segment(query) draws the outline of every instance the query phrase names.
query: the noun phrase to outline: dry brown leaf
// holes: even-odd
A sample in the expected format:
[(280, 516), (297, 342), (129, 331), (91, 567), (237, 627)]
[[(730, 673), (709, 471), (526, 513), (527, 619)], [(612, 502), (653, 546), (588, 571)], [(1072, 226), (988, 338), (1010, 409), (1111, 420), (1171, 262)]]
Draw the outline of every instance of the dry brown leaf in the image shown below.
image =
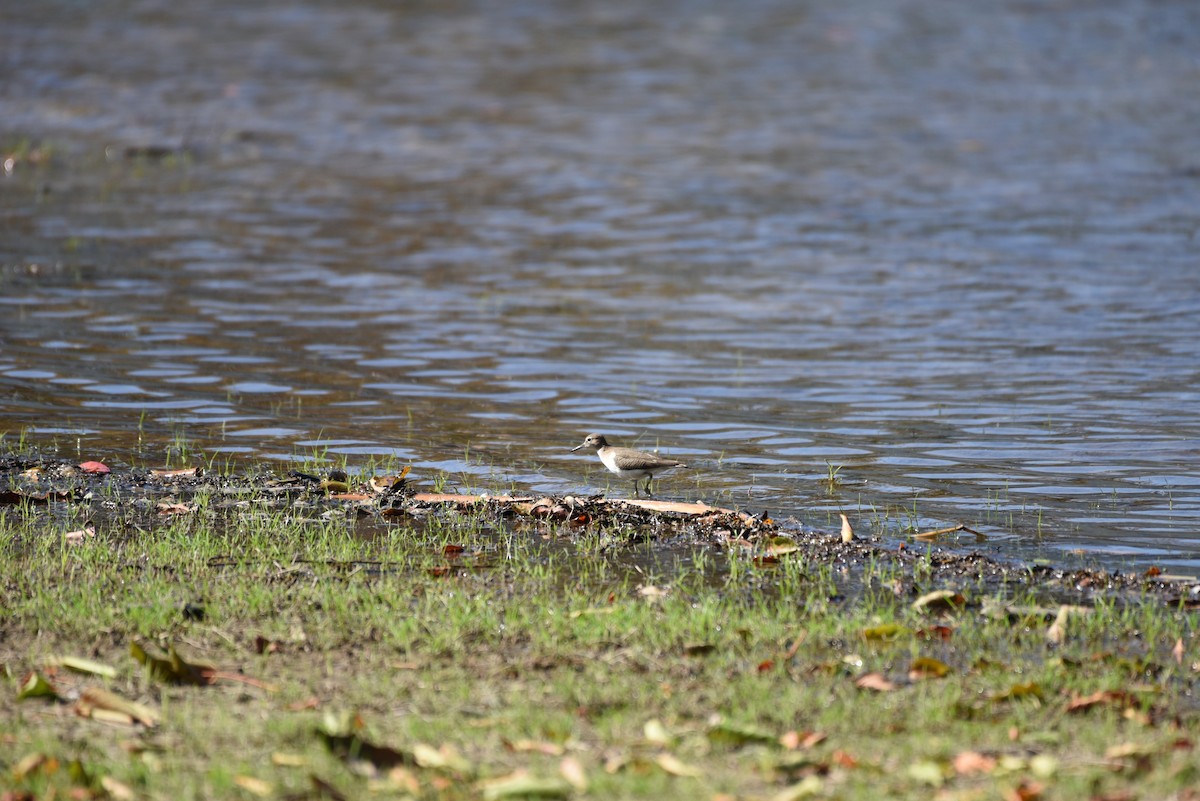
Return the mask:
[(138, 722), (147, 727), (154, 727), (158, 721), (157, 713), (144, 705), (125, 699), (113, 692), (100, 688), (85, 688), (76, 704), (76, 712), (82, 716), (109, 720), (116, 723), (116, 720), (100, 713), (107, 712)]
[(1172, 654), (1177, 664), (1183, 664), (1184, 656), (1184, 646), (1182, 638), (1177, 638), (1177, 641), (1172, 651)]
[(1027, 779), (1023, 779), (1016, 787), (1004, 791), (1003, 794), (1005, 801), (1035, 801), (1042, 796), (1045, 790), (1045, 786), (1039, 782)]
[(184, 503), (162, 501), (156, 504), (156, 510), (159, 515), (174, 515), (189, 514), (195, 511), (195, 506)]
[(874, 672), (863, 675), (855, 681), (855, 685), (859, 688), (880, 692), (889, 692), (895, 690), (898, 686), (880, 673)]
[(1136, 698), (1128, 692), (1112, 690), (1102, 690), (1087, 696), (1075, 696), (1068, 702), (1065, 712), (1074, 713), (1085, 711), (1100, 705), (1107, 705), (1123, 707), (1132, 707), (1137, 705)]

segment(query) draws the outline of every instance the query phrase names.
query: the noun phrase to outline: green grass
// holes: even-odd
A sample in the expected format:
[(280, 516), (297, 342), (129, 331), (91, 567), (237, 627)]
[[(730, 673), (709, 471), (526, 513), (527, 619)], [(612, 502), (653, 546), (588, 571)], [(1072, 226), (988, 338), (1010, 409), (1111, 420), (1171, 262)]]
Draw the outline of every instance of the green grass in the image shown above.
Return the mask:
[[(488, 781), (520, 770), (556, 782), (556, 793), (583, 798), (991, 798), (1018, 789), (1064, 800), (1131, 792), (1135, 798), (1178, 797), (1198, 781), (1194, 747), (1199, 735), (1197, 612), (1165, 607), (1154, 599), (1114, 599), (1068, 620), (1061, 643), (1046, 639), (1055, 609), (1040, 610), (1034, 586), (998, 599), (995, 588), (958, 580), (966, 607), (940, 614), (922, 612), (890, 589), (898, 579), (917, 579), (922, 592), (948, 584), (920, 560), (907, 574), (892, 561), (869, 561), (854, 571), (792, 553), (770, 568), (701, 544), (667, 558), (654, 542), (622, 545), (622, 531), (578, 531), (493, 519), (481, 512), (389, 521), (253, 493), (229, 496), (203, 491), (192, 515), (161, 516), (131, 503), (103, 516), (87, 504), (0, 508), (0, 656), (9, 682), (0, 692), (0, 784), (46, 799), (77, 788), (118, 797), (122, 786), (145, 798), (319, 797), (313, 776), (350, 797), (480, 798)], [(132, 641), (175, 647), (186, 658), (267, 682), (273, 691), (233, 681), (205, 687), (164, 685), (129, 655)], [(74, 714), (75, 696), (98, 685), (157, 710), (162, 722), (151, 729), (108, 724)], [(317, 735), (321, 726), (417, 759), (398, 770), (340, 759)], [(118, 669), (113, 680), (46, 670), (51, 656), (95, 658)], [(65, 700), (16, 699), (23, 678), (33, 669), (48, 674)], [(909, 669), (921, 657), (946, 666), (945, 678), (909, 679)], [(583, 767), (588, 789), (575, 789), (558, 777), (565, 758)], [(959, 773), (954, 761), (967, 751), (981, 752), (984, 773)], [(461, 755), (461, 765), (437, 766), (420, 743)], [(71, 545), (62, 535), (96, 519), (96, 537)], [(870, 673), (890, 682), (882, 692), (857, 686)], [(1073, 713), (1072, 699), (1119, 691)], [(203, 621), (184, 617), (185, 603), (203, 606)]]

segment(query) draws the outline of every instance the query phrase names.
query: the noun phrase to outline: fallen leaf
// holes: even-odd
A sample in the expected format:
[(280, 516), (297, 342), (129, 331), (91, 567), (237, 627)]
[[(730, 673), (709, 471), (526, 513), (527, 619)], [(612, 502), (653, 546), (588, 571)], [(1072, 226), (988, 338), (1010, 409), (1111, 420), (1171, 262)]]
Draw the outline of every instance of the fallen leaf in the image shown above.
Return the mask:
[(888, 623), (863, 629), (861, 633), (862, 637), (869, 641), (893, 641), (909, 634), (911, 630), (906, 627), (896, 623)]
[(1137, 700), (1132, 694), (1125, 691), (1113, 690), (1102, 690), (1087, 696), (1073, 696), (1066, 706), (1066, 713), (1074, 713), (1086, 711), (1100, 705), (1106, 705), (1124, 708), (1137, 706)]
[(524, 773), (519, 773), (482, 783), (482, 797), (487, 801), (498, 801), (511, 798), (539, 798), (546, 799), (569, 798), (573, 787), (563, 779), (555, 778), (537, 778)]
[(872, 672), (859, 677), (855, 682), (855, 686), (861, 689), (865, 689), (880, 692), (890, 692), (895, 690), (897, 686), (880, 673)]
[(195, 511), (195, 507), (186, 503), (161, 501), (156, 504), (156, 510), (159, 515), (168, 515), (189, 514)]
[(233, 779), (233, 783), (237, 786), (251, 793), (260, 797), (267, 797), (273, 794), (274, 790), (273, 786), (269, 783), (263, 780), (247, 775), (236, 775)]
[(1016, 787), (1006, 790), (1002, 794), (1006, 801), (1035, 801), (1045, 792), (1045, 786), (1038, 782), (1024, 778)]
[(89, 659), (75, 656), (56, 656), (48, 658), (45, 664), (63, 667), (74, 672), (100, 676), (106, 678), (115, 678), (117, 672), (115, 668)]
[(1182, 638), (1177, 638), (1177, 641), (1172, 651), (1172, 654), (1177, 664), (1182, 665), (1184, 660), (1184, 646)]
[(559, 766), (559, 772), (566, 781), (579, 792), (586, 792), (588, 788), (588, 783), (585, 771), (579, 761), (569, 756), (562, 759)]
[(831, 761), (840, 767), (848, 770), (856, 768), (859, 761), (847, 752), (837, 748), (830, 756)]
[(656, 764), (665, 772), (676, 777), (698, 777), (703, 775), (702, 771), (695, 767), (684, 763), (671, 754), (664, 753), (658, 755), (655, 759)]
[(565, 747), (560, 744), (544, 741), (537, 741), (527, 739), (523, 739), (511, 742), (504, 740), (505, 747), (512, 752), (525, 753), (538, 753), (550, 756), (560, 756), (565, 753)]
[(951, 668), (939, 660), (927, 657), (918, 657), (911, 662), (908, 674), (910, 679), (917, 680), (932, 678), (943, 678), (951, 672)]
[(788, 537), (782, 536), (775, 536), (769, 540), (766, 550), (766, 555), (778, 558), (778, 557), (797, 552), (801, 549), (795, 541)]
[(996, 702), (1006, 701), (1024, 698), (1033, 698), (1040, 701), (1044, 698), (1044, 692), (1040, 685), (1034, 682), (1012, 684), (1007, 690), (993, 696), (992, 700)]
[(274, 752), (271, 756), (271, 760), (272, 764), (280, 767), (304, 767), (307, 763), (306, 758), (301, 755), (282, 752)]
[(427, 769), (434, 769), (453, 772), (465, 776), (474, 773), (473, 766), (452, 745), (444, 744), (437, 748), (421, 743), (412, 746), (413, 756), (418, 766)]
[(770, 744), (776, 742), (777, 738), (773, 735), (755, 728), (719, 720), (711, 724), (706, 734), (709, 740), (715, 743), (734, 746), (741, 746), (749, 744)]
[(644, 724), (643, 729), (643, 736), (646, 742), (652, 745), (667, 747), (671, 745), (672, 741), (671, 737), (661, 722), (656, 719), (651, 719)]
[(100, 778), (99, 783), (111, 799), (115, 801), (133, 801), (137, 796), (133, 789), (111, 776), (105, 775)]
[(27, 755), (10, 768), (10, 775), (17, 780), (21, 780), (44, 767), (53, 766), (51, 770), (45, 772), (53, 772), (57, 770), (57, 761), (41, 752), (35, 752)]
[(951, 627), (943, 625), (935, 625), (916, 630), (914, 634), (917, 638), (925, 640), (932, 640), (949, 641), (954, 633)]
[(940, 611), (952, 611), (961, 608), (965, 603), (965, 598), (962, 594), (952, 590), (941, 590), (931, 592), (921, 596), (912, 603), (913, 610)]
[(25, 700), (33, 698), (44, 698), (59, 699), (59, 694), (53, 683), (39, 672), (34, 671), (29, 673), (22, 682), (17, 695), (17, 700)]
[(86, 473), (97, 474), (106, 474), (111, 472), (110, 468), (101, 462), (95, 461), (89, 461), (79, 464), (78, 466), (80, 470)]
[[(155, 711), (141, 704), (125, 699), (113, 692), (100, 688), (93, 688), (84, 689), (75, 705), (77, 713), (82, 716), (95, 718), (97, 711), (114, 713), (128, 718), (147, 727), (155, 727), (158, 722), (158, 716)], [(101, 715), (100, 718), (111, 719)]]
[(162, 478), (173, 478), (192, 477), (202, 474), (201, 468), (195, 467), (190, 468), (172, 469), (153, 469), (149, 472), (153, 477)]
[(69, 543), (78, 543), (96, 536), (96, 530), (94, 526), (86, 526), (85, 528), (64, 533), (64, 539)]
[(997, 765), (997, 760), (993, 757), (984, 755), (974, 751), (964, 751), (956, 755), (953, 761), (953, 766), (956, 773), (960, 775), (989, 774), (993, 772)]

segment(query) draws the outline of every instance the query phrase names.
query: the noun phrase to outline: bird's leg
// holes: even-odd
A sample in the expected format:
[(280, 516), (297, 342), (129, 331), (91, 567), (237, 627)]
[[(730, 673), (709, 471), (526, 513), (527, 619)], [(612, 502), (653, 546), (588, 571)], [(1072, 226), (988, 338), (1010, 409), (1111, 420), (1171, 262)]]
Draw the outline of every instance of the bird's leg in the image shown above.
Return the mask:
[(633, 482), (633, 485), (635, 493), (635, 497), (639, 497), (639, 487), (638, 480), (635, 478)]
[(645, 489), (645, 493), (647, 497), (651, 497), (651, 484), (653, 477), (652, 475), (647, 477), (646, 482)]

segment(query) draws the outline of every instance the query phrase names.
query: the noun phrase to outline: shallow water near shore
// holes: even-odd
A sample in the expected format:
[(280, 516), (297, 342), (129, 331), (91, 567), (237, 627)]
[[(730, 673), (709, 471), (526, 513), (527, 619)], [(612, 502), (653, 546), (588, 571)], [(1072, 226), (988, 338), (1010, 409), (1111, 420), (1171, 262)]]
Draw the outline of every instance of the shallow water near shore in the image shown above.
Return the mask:
[(1200, 573), (1200, 274), (1200, 158), (1195, 147), (1200, 11), (1188, 2), (963, 6), (952, 2), (856, 2), (820, 9), (763, 1), (732, 10), (718, 4), (337, 4), (39, 3), (9, 10), (0, 147), (9, 162), (0, 180), (0, 430), (75, 458), (142, 464), (211, 459), (292, 463), (320, 454), (358, 468), (375, 458), (413, 465), (415, 480), (546, 493), (629, 492), (592, 458), (568, 452), (588, 430), (689, 463), (657, 484), (662, 497), (705, 500), (835, 529), (838, 511), (887, 538), (964, 522), (987, 538), (943, 539), (996, 557)]

